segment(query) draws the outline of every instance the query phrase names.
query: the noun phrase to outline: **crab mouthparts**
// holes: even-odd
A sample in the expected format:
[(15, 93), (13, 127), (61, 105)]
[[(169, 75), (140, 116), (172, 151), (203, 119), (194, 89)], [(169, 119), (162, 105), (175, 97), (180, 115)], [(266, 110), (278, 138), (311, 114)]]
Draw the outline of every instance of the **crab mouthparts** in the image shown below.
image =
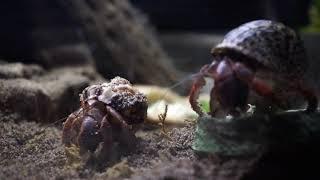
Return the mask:
[(227, 78), (222, 82), (217, 83), (216, 88), (218, 94), (219, 94), (218, 98), (222, 106), (233, 109), (239, 107), (245, 107), (247, 104), (247, 100), (249, 92), (249, 88), (248, 85), (237, 78), (233, 76), (229, 77), (231, 78)]

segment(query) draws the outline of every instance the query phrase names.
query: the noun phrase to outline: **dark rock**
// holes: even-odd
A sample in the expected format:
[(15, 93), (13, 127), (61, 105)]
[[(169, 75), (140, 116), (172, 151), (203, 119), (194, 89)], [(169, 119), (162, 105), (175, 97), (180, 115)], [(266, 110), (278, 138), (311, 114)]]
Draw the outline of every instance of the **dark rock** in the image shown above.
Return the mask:
[(40, 49), (39, 50), (36, 55), (36, 59), (40, 61), (39, 63), (43, 65), (44, 67), (51, 68), (65, 66), (94, 65), (94, 59), (89, 48), (86, 44), (71, 44), (67, 45), (62, 45), (57, 47), (53, 47)]
[(319, 153), (320, 147), (320, 112), (310, 113), (306, 113), (302, 111), (288, 111), (274, 114), (258, 114), (241, 118), (225, 119), (218, 119), (210, 117), (200, 117), (198, 122), (193, 148), (197, 152), (202, 156), (216, 156), (223, 163), (234, 161), (238, 161), (241, 159), (249, 160), (250, 159), (254, 160), (243, 179), (290, 179), (293, 177), (312, 179), (316, 179), (320, 177), (316, 172), (312, 164), (317, 163), (320, 159)]

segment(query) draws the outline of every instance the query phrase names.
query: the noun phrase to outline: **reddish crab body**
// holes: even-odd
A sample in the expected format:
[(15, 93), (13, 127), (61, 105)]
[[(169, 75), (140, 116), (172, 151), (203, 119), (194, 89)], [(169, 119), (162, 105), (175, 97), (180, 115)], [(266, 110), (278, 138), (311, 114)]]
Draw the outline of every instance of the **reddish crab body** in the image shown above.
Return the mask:
[(129, 81), (120, 77), (116, 77), (109, 82), (90, 86), (83, 90), (80, 96), (81, 107), (70, 115), (64, 124), (62, 137), (63, 143), (67, 146), (74, 144), (80, 147), (80, 152), (93, 151), (97, 148), (100, 143), (103, 143), (103, 151), (107, 152), (110, 148), (115, 140), (118, 141), (128, 141), (125, 139), (121, 139), (121, 133), (132, 133), (131, 129), (136, 125), (144, 122), (147, 115), (147, 100), (145, 96), (132, 87)]
[(247, 110), (247, 101), (250, 89), (254, 91), (259, 95), (264, 97), (273, 103), (282, 106), (281, 97), (273, 91), (273, 86), (265, 82), (258, 74), (263, 74), (271, 77), (272, 81), (279, 82), (284, 85), (284, 88), (298, 92), (308, 101), (307, 111), (311, 112), (316, 110), (318, 101), (314, 93), (303, 80), (303, 76), (305, 73), (308, 65), (305, 50), (302, 42), (297, 34), (291, 29), (283, 24), (267, 20), (257, 20), (242, 25), (229, 32), (221, 43), (212, 49), (213, 62), (202, 67), (200, 71), (196, 76), (193, 86), (190, 92), (190, 96), (189, 100), (192, 107), (200, 116), (204, 114), (197, 102), (200, 89), (205, 85), (205, 77), (214, 79), (214, 86), (210, 94), (210, 114), (214, 116), (217, 109), (214, 108), (216, 103), (228, 114), (235, 116)]

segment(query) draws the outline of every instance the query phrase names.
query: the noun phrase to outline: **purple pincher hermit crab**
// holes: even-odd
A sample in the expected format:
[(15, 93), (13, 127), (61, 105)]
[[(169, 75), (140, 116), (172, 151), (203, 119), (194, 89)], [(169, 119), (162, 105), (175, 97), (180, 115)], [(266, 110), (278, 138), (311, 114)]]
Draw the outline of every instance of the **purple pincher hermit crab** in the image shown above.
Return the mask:
[(130, 132), (133, 125), (134, 126), (143, 123), (147, 116), (147, 99), (144, 94), (141, 93), (134, 89), (128, 80), (118, 77), (116, 77), (108, 83), (104, 83), (97, 85), (92, 85), (84, 89), (80, 96), (81, 107), (70, 115), (64, 124), (63, 129), (62, 141), (67, 146), (74, 144), (80, 147), (80, 154), (89, 151), (95, 151), (99, 144), (103, 142), (102, 148), (104, 149), (104, 152), (108, 152), (113, 143), (117, 138), (118, 134), (122, 132)]
[(214, 103), (218, 103), (227, 113), (236, 116), (248, 109), (247, 101), (250, 89), (254, 90), (257, 94), (281, 106), (281, 99), (270, 84), (266, 83), (264, 79), (256, 75), (259, 73), (271, 75), (274, 82), (281, 82), (284, 88), (301, 94), (308, 103), (306, 112), (312, 112), (317, 109), (318, 101), (316, 96), (312, 89), (306, 84), (302, 77), (306, 72), (308, 64), (305, 49), (301, 40), (297, 34), (290, 28), (280, 23), (267, 20), (256, 20), (244, 24), (230, 31), (224, 38), (222, 42), (212, 49), (213, 63), (204, 65), (197, 75), (192, 87), (189, 100), (192, 107), (200, 116), (204, 114), (198, 104), (197, 100), (200, 90), (205, 84), (204, 76), (214, 79), (214, 85), (210, 95), (210, 113), (214, 116)]

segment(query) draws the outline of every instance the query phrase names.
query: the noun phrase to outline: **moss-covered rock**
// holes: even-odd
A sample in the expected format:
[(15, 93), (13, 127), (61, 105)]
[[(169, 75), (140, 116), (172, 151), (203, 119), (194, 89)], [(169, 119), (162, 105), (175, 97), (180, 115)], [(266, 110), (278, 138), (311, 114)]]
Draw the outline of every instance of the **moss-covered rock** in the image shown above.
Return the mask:
[(239, 118), (225, 119), (218, 119), (207, 116), (201, 117), (198, 120), (193, 147), (194, 150), (201, 152), (217, 154), (225, 156), (255, 155), (263, 151), (267, 151), (271, 149), (275, 149), (292, 148), (315, 142), (320, 142), (320, 112), (310, 113), (306, 113), (302, 111), (287, 111), (279, 113), (248, 116)]

